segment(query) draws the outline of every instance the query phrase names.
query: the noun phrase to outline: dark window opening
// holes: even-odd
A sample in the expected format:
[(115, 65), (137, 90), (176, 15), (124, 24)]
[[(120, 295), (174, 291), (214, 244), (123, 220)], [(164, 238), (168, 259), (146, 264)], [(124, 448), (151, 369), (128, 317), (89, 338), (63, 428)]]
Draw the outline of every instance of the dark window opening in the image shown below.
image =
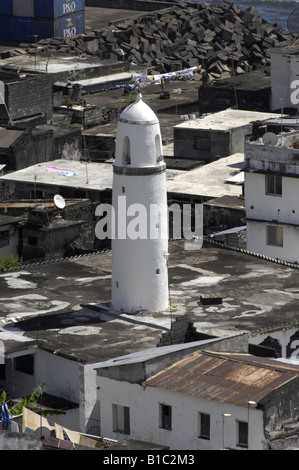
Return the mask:
[(28, 236), (28, 245), (33, 246), (37, 246), (37, 237), (32, 236)]
[(278, 196), (282, 195), (282, 179), (281, 175), (275, 175), (270, 174), (266, 175), (266, 194), (270, 195), (274, 195)]
[(171, 406), (163, 404), (161, 404), (160, 407), (160, 419), (161, 417), (160, 427), (164, 429), (171, 430), (172, 428), (172, 411)]
[(210, 414), (200, 413), (199, 430), (199, 437), (205, 439), (210, 439)]
[(21, 356), (15, 358), (14, 360), (14, 364), (15, 370), (21, 372), (25, 373), (29, 375), (34, 375), (34, 357), (31, 353), (27, 355)]
[(247, 447), (248, 445), (248, 423), (239, 421), (238, 424), (238, 445), (243, 447)]
[(0, 364), (0, 379), (2, 380), (6, 380), (6, 373), (5, 364)]
[(0, 247), (3, 247), (9, 245), (9, 230), (5, 230), (5, 231), (0, 232)]

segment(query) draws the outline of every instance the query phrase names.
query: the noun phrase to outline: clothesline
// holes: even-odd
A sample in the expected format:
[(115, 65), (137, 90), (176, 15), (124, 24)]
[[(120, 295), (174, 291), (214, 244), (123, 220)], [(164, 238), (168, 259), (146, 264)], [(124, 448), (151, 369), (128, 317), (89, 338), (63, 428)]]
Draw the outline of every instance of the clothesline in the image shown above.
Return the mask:
[(201, 65), (197, 65), (192, 67), (177, 71), (171, 72), (166, 72), (161, 74), (149, 75), (140, 75), (142, 74), (132, 76), (134, 83), (125, 84), (121, 85), (115, 85), (116, 88), (129, 88), (134, 89), (135, 87), (144, 88), (153, 84), (156, 85), (160, 85), (162, 82), (162, 80), (174, 80), (178, 78), (191, 78), (197, 70), (198, 71), (201, 67)]
[(161, 80), (164, 79), (168, 79), (172, 80), (177, 78), (179, 77), (183, 78), (192, 77), (194, 73), (195, 72), (202, 67), (198, 64), (197, 66), (191, 67), (183, 70), (155, 75), (153, 75), (153, 80), (155, 84), (161, 84)]

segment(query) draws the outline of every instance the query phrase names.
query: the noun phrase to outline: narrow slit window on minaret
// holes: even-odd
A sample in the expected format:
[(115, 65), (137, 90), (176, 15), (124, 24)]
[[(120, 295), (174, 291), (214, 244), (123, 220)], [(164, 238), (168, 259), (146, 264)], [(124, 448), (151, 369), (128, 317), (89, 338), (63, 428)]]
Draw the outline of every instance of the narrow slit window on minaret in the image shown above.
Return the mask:
[(125, 193), (125, 188), (126, 187), (122, 186), (122, 193)]
[(124, 137), (123, 143), (122, 160), (124, 165), (128, 165), (131, 164), (130, 146), (130, 141), (128, 137)]
[(156, 274), (160, 274), (160, 269), (156, 269)]

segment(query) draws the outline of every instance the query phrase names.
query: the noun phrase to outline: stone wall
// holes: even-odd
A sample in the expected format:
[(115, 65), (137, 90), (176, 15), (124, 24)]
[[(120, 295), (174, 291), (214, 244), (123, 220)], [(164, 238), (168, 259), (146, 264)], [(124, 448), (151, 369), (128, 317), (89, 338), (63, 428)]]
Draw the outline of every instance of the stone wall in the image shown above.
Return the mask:
[(264, 416), (265, 436), (269, 443), (270, 449), (277, 450), (284, 450), (293, 449), (298, 447), (298, 431), (299, 405), (298, 396), (299, 398), (298, 378), (290, 380), (289, 383), (277, 389), (260, 401), (260, 405), (264, 407)]
[(163, 334), (159, 341), (157, 347), (170, 345), (175, 344), (187, 343), (191, 341), (195, 341), (199, 339), (196, 333), (196, 329), (193, 327), (193, 323), (190, 322), (190, 318), (186, 315), (181, 315), (183, 316), (176, 317), (172, 323), (170, 331)]
[(40, 128), (32, 130), (27, 128), (21, 138), (17, 139), (8, 149), (4, 148), (0, 148), (0, 153), (1, 163), (6, 164), (6, 171), (13, 171), (26, 168), (37, 163), (50, 161), (59, 158), (74, 160), (79, 160), (81, 156), (81, 129), (70, 129), (63, 132), (59, 130), (46, 126), (41, 126)]
[(48, 77), (43, 75), (39, 75), (36, 77), (32, 77), (21, 79), (17, 79), (13, 81), (5, 83), (5, 98), (7, 110), (4, 105), (0, 105), (0, 122), (4, 124), (9, 122), (9, 117), (13, 122), (24, 119), (27, 120), (35, 116), (41, 116), (45, 122), (52, 117), (52, 84)]

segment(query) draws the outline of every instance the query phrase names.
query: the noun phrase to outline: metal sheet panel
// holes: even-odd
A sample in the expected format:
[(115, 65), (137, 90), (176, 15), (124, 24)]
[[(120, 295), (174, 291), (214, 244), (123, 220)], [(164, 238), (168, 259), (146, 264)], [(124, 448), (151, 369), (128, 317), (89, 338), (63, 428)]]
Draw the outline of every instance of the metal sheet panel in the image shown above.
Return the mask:
[(34, 16), (34, 0), (13, 0), (13, 16), (29, 17), (33, 18)]
[(40, 18), (36, 18), (36, 34), (38, 35), (38, 39), (50, 37), (56, 37), (61, 38), (73, 36), (81, 34), (85, 32), (85, 20), (84, 11), (80, 11), (71, 15), (67, 15), (54, 19), (55, 20)]
[(9, 40), (7, 41), (13, 40), (13, 30), (12, 19), (13, 17), (9, 15), (4, 15), (6, 16), (0, 16), (0, 39), (3, 40)]
[(35, 17), (46, 18), (51, 18), (53, 19), (61, 16), (73, 14), (79, 11), (84, 10), (85, 6), (85, 0), (34, 0), (34, 9)]
[(34, 18), (26, 17), (13, 17), (13, 40), (23, 42), (32, 42), (35, 40), (34, 35), (35, 33)]
[(190, 395), (194, 397), (234, 404), (240, 406), (248, 406), (248, 400), (258, 401), (277, 388), (299, 376), (299, 367), (295, 368), (283, 365), (273, 361), (253, 357), (249, 355), (237, 355), (221, 353), (200, 352), (180, 361), (172, 367), (164, 370), (145, 381), (143, 385), (152, 386)]
[(13, 13), (13, 0), (0, 0), (0, 14), (3, 15), (12, 15)]

